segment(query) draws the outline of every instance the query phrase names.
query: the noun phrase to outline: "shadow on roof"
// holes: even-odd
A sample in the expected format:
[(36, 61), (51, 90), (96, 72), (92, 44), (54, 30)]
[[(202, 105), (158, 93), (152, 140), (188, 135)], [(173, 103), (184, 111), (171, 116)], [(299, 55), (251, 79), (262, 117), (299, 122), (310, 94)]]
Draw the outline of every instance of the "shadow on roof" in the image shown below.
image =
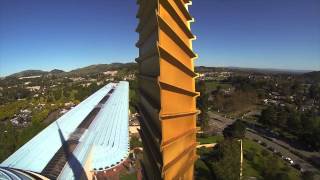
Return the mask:
[(78, 160), (73, 154), (72, 150), (70, 150), (69, 146), (69, 142), (66, 141), (59, 126), (58, 122), (56, 122), (58, 127), (58, 131), (59, 133), (60, 139), (62, 143), (63, 150), (67, 160), (67, 162), (69, 165), (74, 175), (74, 178), (78, 180), (79, 179), (84, 180), (88, 180), (87, 176), (86, 175), (85, 171), (82, 165)]

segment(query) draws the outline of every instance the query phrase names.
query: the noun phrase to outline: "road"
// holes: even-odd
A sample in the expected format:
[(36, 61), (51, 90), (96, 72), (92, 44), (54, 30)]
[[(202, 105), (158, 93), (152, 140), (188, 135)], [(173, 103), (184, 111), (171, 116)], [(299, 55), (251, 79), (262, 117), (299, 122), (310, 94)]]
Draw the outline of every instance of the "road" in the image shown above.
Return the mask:
[(284, 157), (288, 157), (292, 159), (293, 160), (295, 164), (300, 164), (300, 165), (304, 170), (313, 171), (318, 171), (314, 166), (297, 156), (292, 153), (288, 150), (273, 142), (257, 134), (253, 131), (246, 131), (246, 138), (253, 140), (257, 140), (265, 143), (266, 145), (266, 147), (270, 147), (275, 150), (281, 153)]
[(209, 122), (208, 122), (210, 127), (213, 127), (214, 131), (219, 134), (222, 134), (223, 129), (227, 127), (227, 126), (232, 124), (235, 120), (225, 117), (222, 116), (214, 113), (212, 112), (208, 112), (209, 118)]
[(278, 136), (270, 131), (268, 131), (264, 128), (259, 125), (255, 125), (254, 123), (247, 121), (246, 122), (247, 126), (261, 136), (262, 136), (287, 149), (293, 152), (299, 153), (300, 155), (298, 156), (304, 156), (301, 158), (305, 159), (309, 159), (313, 161), (313, 163), (320, 165), (320, 152), (318, 151), (307, 150), (307, 148), (303, 145), (297, 142), (291, 141), (290, 143), (290, 141)]
[[(294, 162), (295, 163), (299, 164), (304, 170), (313, 171), (319, 172), (317, 168), (316, 168), (311, 164), (303, 159), (297, 156), (288, 150), (290, 146), (290, 145), (286, 143), (276, 139), (268, 140), (271, 138), (265, 138), (263, 134), (252, 129), (249, 129), (246, 133), (246, 138), (253, 140), (258, 140), (265, 143), (266, 144), (266, 148), (270, 147), (281, 153), (282, 155), (286, 157), (290, 157)], [(209, 125), (214, 126), (218, 133), (222, 132), (224, 128), (233, 123), (235, 120), (210, 112), (209, 113), (209, 117), (210, 117), (209, 121)]]

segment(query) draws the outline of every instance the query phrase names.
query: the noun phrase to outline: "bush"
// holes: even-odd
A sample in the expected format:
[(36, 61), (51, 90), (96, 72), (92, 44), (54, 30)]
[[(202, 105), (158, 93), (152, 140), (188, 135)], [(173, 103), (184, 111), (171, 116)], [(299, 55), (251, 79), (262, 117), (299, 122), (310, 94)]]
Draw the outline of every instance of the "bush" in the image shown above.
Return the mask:
[(208, 138), (209, 136), (209, 135), (205, 133), (204, 133), (197, 134), (197, 137), (200, 138)]
[(226, 137), (233, 138), (237, 138), (241, 139), (244, 138), (245, 134), (246, 128), (245, 124), (240, 120), (236, 120), (235, 122), (224, 129), (223, 134)]
[(270, 154), (267, 150), (263, 149), (261, 152), (262, 155), (265, 156), (269, 156)]
[(280, 157), (282, 156), (282, 153), (280, 152), (276, 152), (275, 154)]
[(224, 140), (215, 148), (214, 148), (212, 153), (211, 154), (213, 159), (210, 162), (214, 175), (215, 173), (216, 179), (225, 180), (237, 179), (239, 178), (240, 168), (240, 149), (239, 151), (240, 146), (239, 142), (234, 140)]
[(314, 178), (315, 174), (313, 172), (309, 171), (306, 171), (302, 173), (301, 178), (304, 180), (316, 180)]
[(142, 147), (142, 143), (138, 137), (132, 136), (130, 139), (130, 148), (132, 149), (138, 147)]
[(249, 161), (253, 161), (254, 160), (255, 152), (251, 151), (249, 151), (244, 154), (245, 159), (247, 159)]

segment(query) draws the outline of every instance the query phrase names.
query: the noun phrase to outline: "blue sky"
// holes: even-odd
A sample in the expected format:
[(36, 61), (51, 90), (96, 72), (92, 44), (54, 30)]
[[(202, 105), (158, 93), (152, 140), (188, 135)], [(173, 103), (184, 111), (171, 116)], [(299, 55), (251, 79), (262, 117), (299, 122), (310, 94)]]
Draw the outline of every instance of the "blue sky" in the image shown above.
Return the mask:
[[(68, 70), (93, 64), (119, 62), (132, 62), (138, 55), (138, 49), (134, 46), (139, 36), (134, 31), (138, 22), (135, 16), (138, 8), (134, 0), (109, 1), (105, 0), (27, 0), (0, 0), (0, 77), (19, 71), (27, 69), (35, 69), (50, 70), (54, 68)], [(199, 59), (195, 61), (197, 65), (218, 66), (230, 66), (247, 67), (293, 69), (320, 70), (320, 0), (315, 0), (196, 0), (190, 8), (191, 13), (195, 18), (195, 22), (192, 26), (192, 30), (197, 37), (193, 47), (199, 55)]]

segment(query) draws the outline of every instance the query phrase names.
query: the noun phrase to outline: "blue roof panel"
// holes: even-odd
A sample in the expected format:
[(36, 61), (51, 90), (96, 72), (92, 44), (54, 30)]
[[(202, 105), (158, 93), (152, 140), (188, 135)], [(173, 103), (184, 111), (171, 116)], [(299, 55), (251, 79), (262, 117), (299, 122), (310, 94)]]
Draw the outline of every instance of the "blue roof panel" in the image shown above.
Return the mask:
[[(128, 131), (129, 111), (129, 82), (121, 81), (116, 87), (116, 88), (108, 100), (103, 106), (89, 127), (84, 137), (81, 138), (81, 141), (76, 148), (73, 153), (78, 162), (84, 167), (86, 163), (90, 163), (91, 171), (96, 171), (110, 169), (110, 168), (128, 157), (129, 151), (129, 135)], [(73, 173), (75, 170), (67, 162), (58, 179), (76, 179)]]
[(20, 169), (27, 170), (40, 173), (45, 167), (62, 145), (62, 143), (59, 134), (59, 127), (65, 139), (68, 139), (71, 134), (81, 123), (87, 116), (112, 88), (115, 84), (110, 83), (99, 90), (83, 101), (79, 104), (47, 127), (20, 148), (3, 162), (0, 165), (2, 166)]

